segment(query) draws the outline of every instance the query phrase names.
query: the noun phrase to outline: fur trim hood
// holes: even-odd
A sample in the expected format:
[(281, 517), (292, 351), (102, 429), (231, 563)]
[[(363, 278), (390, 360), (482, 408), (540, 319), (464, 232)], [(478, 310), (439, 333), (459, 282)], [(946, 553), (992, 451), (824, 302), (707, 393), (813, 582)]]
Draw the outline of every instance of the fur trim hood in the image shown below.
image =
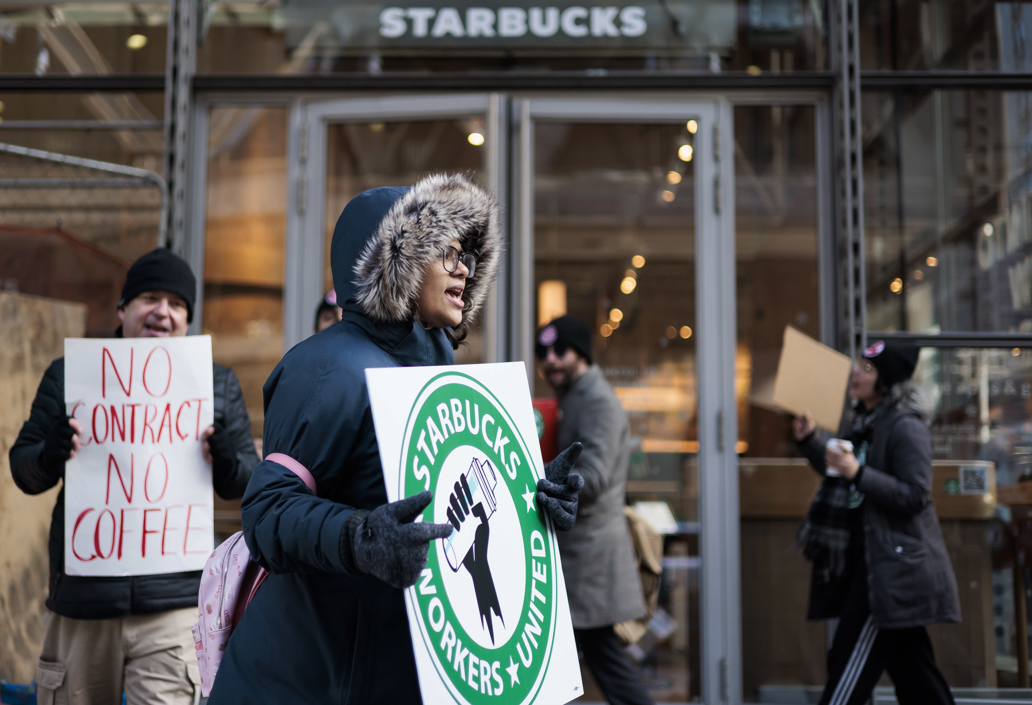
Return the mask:
[(494, 197), (466, 174), (435, 174), (423, 178), (410, 188), (372, 189), (350, 201), (337, 223), (331, 248), (331, 259), (338, 298), (354, 301), (363, 313), (377, 323), (406, 322), (414, 319), (424, 270), (429, 264), (440, 260), (442, 247), (452, 240), (459, 240), (464, 251), (474, 254), (477, 260), (475, 276), (467, 280), (464, 292), (463, 325), (469, 326), (482, 305), (496, 276), (501, 256), (502, 240), (499, 209)]

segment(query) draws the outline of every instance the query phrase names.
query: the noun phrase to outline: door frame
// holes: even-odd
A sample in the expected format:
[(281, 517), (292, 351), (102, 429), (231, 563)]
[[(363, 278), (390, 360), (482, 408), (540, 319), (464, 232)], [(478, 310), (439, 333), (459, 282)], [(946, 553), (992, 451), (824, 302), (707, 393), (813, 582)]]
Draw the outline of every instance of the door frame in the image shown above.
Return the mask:
[(700, 124), (696, 139), (695, 222), (698, 368), (708, 372), (698, 377), (700, 554), (702, 566), (700, 596), (702, 694), (704, 703), (738, 703), (742, 700), (740, 574), (736, 402), (734, 388), (736, 332), (735, 299), (733, 113), (728, 97), (612, 95), (556, 98), (552, 96), (514, 98), (514, 169), (512, 201), (511, 277), (521, 293), (510, 311), (510, 353), (516, 360), (533, 360), (533, 263), (534, 125), (539, 122), (562, 121), (678, 123), (694, 117)]
[[(499, 94), (477, 93), (455, 93), (424, 95), (363, 95), (354, 97), (327, 99), (321, 96), (297, 100), (291, 111), (288, 147), (288, 191), (287, 250), (295, 258), (286, 265), (284, 301), (284, 344), (286, 350), (311, 334), (308, 317), (297, 312), (307, 312), (311, 305), (323, 296), (325, 190), (309, 184), (324, 184), (327, 164), (326, 146), (327, 130), (330, 125), (349, 122), (404, 120), (411, 121), (474, 116), (484, 118), (486, 134), (483, 172), (487, 187), (499, 194), (504, 187), (505, 140), (502, 126), (504, 97)], [(499, 296), (500, 287), (496, 286), (488, 300), (483, 315), (485, 361), (501, 361), (504, 297)]]

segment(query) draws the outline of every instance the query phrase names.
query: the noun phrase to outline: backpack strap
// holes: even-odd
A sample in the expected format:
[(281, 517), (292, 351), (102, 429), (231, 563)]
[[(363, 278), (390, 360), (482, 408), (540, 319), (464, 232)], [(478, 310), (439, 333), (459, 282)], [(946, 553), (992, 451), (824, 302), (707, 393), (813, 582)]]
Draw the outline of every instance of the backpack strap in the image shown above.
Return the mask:
[[(313, 494), (316, 494), (316, 483), (314, 478), (310, 472), (300, 463), (291, 457), (281, 453), (271, 453), (263, 459), (282, 465), (296, 474), (305, 484)], [(250, 603), (260, 586), (268, 576), (268, 571), (263, 568), (259, 568), (255, 581), (248, 595), (244, 604), (244, 609)], [(241, 610), (238, 614), (243, 614)]]
[(287, 468), (296, 474), (314, 494), (317, 492), (316, 483), (314, 478), (310, 472), (300, 463), (291, 457), (281, 453), (272, 453), (265, 457), (265, 460), (277, 463)]

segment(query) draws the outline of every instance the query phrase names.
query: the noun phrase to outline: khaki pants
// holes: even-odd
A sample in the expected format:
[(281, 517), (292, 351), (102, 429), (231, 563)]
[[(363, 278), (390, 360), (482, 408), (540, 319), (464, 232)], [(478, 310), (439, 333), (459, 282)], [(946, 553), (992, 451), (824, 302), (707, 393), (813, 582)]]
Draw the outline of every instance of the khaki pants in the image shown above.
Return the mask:
[(45, 617), (46, 630), (42, 653), (37, 671), (37, 700), (40, 705), (117, 705), (125, 691), (128, 705), (197, 705), (200, 697), (200, 681), (191, 630), (197, 618), (196, 608), (185, 608), (156, 614), (99, 620), (81, 620), (68, 618), (49, 611)]

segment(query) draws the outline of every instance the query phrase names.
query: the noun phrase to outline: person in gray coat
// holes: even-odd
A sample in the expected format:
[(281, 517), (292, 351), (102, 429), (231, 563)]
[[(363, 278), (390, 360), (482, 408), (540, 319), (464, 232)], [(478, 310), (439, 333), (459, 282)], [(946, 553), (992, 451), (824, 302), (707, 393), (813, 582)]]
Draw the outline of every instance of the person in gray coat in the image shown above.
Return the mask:
[(856, 404), (842, 425), (839, 439), (821, 440), (809, 415), (793, 420), (793, 430), (800, 449), (823, 478), (798, 539), (813, 567), (808, 619), (840, 619), (828, 657), (828, 679), (820, 705), (859, 705), (868, 701), (881, 674), (889, 672), (900, 705), (953, 704), (949, 686), (937, 666), (925, 625), (960, 621), (958, 589), (931, 496), (932, 475), (930, 434), (916, 388), (909, 380), (917, 363), (919, 348), (908, 343), (877, 341), (867, 348), (854, 366), (849, 391)]
[(577, 646), (608, 701), (615, 705), (652, 703), (613, 626), (618, 623), (643, 617), (646, 611), (634, 551), (623, 510), (629, 457), (629, 424), (627, 416), (598, 365), (592, 364), (590, 329), (581, 319), (562, 315), (538, 331), (535, 351), (546, 380), (556, 391), (559, 402), (557, 444), (561, 449), (579, 441), (584, 446), (576, 467), (585, 480), (580, 493), (576, 526), (558, 537)]

